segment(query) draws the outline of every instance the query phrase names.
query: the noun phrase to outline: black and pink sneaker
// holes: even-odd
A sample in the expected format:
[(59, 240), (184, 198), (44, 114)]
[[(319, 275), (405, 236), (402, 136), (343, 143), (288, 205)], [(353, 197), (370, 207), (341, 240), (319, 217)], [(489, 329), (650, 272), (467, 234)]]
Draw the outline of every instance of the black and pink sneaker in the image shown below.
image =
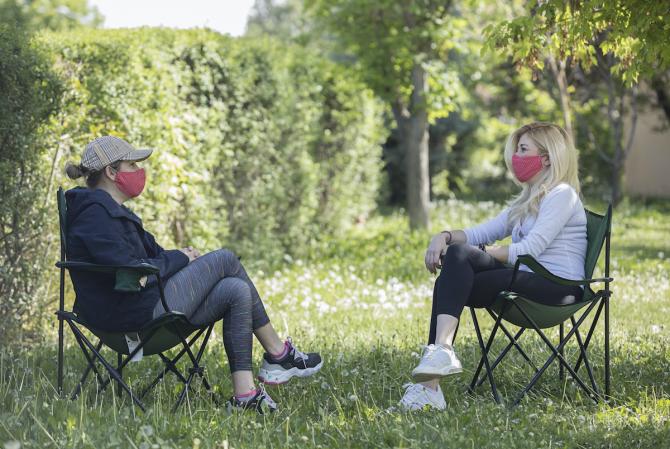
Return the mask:
[(236, 410), (254, 410), (260, 414), (270, 413), (277, 410), (277, 404), (267, 393), (261, 384), (253, 397), (246, 400), (238, 398), (234, 396), (225, 404), (229, 412)]
[(290, 337), (286, 341), (287, 350), (284, 356), (278, 359), (267, 353), (264, 354), (262, 365), (258, 375), (259, 381), (270, 385), (275, 385), (284, 384), (294, 377), (308, 377), (318, 372), (321, 368), (323, 364), (321, 357), (318, 353), (304, 353), (295, 348)]

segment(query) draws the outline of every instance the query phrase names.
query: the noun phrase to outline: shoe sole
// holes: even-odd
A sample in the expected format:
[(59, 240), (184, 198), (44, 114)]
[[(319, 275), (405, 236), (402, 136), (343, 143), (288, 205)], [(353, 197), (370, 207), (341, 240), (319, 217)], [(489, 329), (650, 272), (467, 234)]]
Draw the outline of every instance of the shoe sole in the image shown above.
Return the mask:
[(290, 381), (294, 377), (308, 377), (318, 372), (323, 367), (323, 360), (319, 364), (311, 368), (300, 369), (295, 367), (277, 374), (261, 369), (258, 375), (258, 380), (263, 383), (271, 386), (284, 384)]
[(450, 367), (448, 368), (431, 372), (425, 371), (418, 371), (414, 370), (411, 375), (413, 379), (418, 382), (423, 382), (438, 378), (444, 377), (449, 375), (461, 373), (463, 371), (461, 367)]
[(428, 403), (420, 407), (405, 406), (399, 404), (398, 407), (399, 411), (406, 413), (420, 412), (424, 410), (427, 405), (431, 410), (440, 411), (444, 411), (446, 408), (446, 404), (442, 405), (437, 405), (432, 403)]

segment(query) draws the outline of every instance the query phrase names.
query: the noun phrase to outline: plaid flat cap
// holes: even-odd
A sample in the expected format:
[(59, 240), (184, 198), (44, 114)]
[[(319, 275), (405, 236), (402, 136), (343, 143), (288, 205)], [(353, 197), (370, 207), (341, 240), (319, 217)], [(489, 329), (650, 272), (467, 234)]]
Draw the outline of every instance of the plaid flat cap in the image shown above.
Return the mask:
[(102, 169), (108, 165), (117, 161), (140, 161), (148, 158), (152, 153), (154, 149), (137, 149), (124, 140), (114, 136), (102, 136), (94, 140), (86, 146), (81, 162), (83, 166), (90, 170), (96, 171)]

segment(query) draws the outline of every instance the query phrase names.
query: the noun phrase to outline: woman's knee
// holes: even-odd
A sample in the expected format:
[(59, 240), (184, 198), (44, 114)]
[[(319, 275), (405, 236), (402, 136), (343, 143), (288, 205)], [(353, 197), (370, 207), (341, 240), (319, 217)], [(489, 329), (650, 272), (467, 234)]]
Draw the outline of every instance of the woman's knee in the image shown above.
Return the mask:
[(449, 246), (446, 253), (444, 257), (447, 261), (456, 262), (463, 262), (467, 260), (468, 255), (471, 250), (471, 246), (465, 243), (456, 243)]
[(219, 249), (214, 252), (221, 264), (224, 270), (224, 275), (234, 274), (237, 270), (240, 265), (239, 257), (232, 251), (227, 249)]
[(225, 261), (239, 261), (239, 259), (237, 255), (232, 251), (228, 249), (223, 248), (216, 251), (221, 258)]
[(240, 279), (234, 278), (226, 278), (224, 281), (231, 297), (231, 305), (236, 308), (241, 309), (248, 310), (252, 309), (253, 301), (251, 289), (247, 283)]

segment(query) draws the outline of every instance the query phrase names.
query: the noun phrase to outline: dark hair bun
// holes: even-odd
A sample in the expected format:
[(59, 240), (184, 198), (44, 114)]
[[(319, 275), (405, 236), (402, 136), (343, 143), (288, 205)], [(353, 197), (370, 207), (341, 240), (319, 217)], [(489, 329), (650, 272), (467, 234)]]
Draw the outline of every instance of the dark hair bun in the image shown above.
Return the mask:
[(65, 172), (69, 178), (74, 179), (80, 178), (80, 177), (84, 176), (84, 171), (83, 171), (81, 166), (80, 165), (76, 165), (71, 162), (67, 162), (65, 169)]

